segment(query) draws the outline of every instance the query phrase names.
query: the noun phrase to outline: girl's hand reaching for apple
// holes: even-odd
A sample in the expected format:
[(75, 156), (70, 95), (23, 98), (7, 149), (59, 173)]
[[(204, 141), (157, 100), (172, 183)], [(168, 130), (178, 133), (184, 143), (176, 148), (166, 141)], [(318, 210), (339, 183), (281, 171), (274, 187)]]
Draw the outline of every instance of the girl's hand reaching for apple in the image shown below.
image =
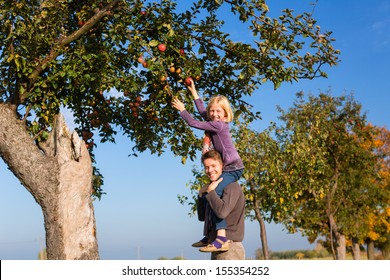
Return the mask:
[(188, 89), (191, 93), (194, 99), (194, 100), (199, 99), (199, 97), (196, 89), (195, 86), (194, 82), (192, 78), (189, 78), (187, 84), (188, 86), (187, 87)]

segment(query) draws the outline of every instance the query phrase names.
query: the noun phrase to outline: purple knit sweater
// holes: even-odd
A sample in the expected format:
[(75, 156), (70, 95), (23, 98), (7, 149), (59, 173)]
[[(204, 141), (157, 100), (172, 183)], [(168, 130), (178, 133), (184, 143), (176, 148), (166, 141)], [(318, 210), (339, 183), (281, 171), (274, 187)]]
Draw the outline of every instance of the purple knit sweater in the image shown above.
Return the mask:
[[(196, 120), (190, 115), (188, 111), (184, 110), (180, 114), (183, 119), (187, 122), (189, 126), (202, 130), (209, 132), (211, 137), (214, 148), (221, 154), (224, 165), (223, 171), (233, 171), (245, 168), (244, 167), (243, 163), (232, 141), (232, 138), (230, 132), (229, 125), (227, 122), (219, 121), (200, 121)], [(196, 99), (195, 104), (199, 112), (203, 119), (207, 120), (207, 112), (201, 99)]]

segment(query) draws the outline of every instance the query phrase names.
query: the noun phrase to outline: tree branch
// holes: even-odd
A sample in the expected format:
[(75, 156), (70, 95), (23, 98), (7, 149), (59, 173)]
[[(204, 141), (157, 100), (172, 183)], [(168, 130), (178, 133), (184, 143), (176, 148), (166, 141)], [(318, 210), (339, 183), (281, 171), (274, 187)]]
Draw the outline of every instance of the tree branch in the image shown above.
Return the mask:
[[(88, 20), (82, 27), (74, 32), (68, 36), (60, 38), (50, 51), (48, 56), (42, 60), (32, 73), (30, 74), (29, 79), (29, 85), (33, 85), (36, 81), (38, 77), (51, 61), (55, 60), (58, 56), (63, 48), (68, 45), (72, 42), (78, 39), (86, 33), (93, 28), (93, 26), (99, 22), (104, 16), (111, 14), (111, 10), (121, 1), (119, 0), (114, 0), (103, 8), (96, 11), (95, 15)], [(26, 92), (19, 98), (22, 104), (26, 97), (27, 97), (28, 91), (24, 91)]]

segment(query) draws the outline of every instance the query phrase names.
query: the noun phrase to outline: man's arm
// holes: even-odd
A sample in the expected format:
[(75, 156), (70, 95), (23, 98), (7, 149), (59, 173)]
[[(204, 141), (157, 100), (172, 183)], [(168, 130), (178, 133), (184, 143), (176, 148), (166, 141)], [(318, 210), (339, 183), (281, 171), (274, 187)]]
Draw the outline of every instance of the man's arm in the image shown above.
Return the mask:
[(239, 185), (235, 182), (235, 183), (230, 184), (225, 188), (221, 199), (214, 190), (211, 191), (205, 196), (209, 203), (213, 211), (219, 218), (224, 219), (227, 217), (232, 210), (236, 204), (240, 196), (238, 193), (242, 191)]
[(204, 185), (199, 191), (197, 203), (197, 210), (198, 220), (201, 221), (205, 221), (206, 210), (205, 203), (205, 198), (204, 196), (206, 192), (207, 194), (207, 187), (208, 189), (209, 185)]
[(205, 221), (205, 212), (206, 214), (205, 207), (205, 198), (203, 197), (198, 197), (197, 206), (197, 212), (198, 220), (201, 221)]

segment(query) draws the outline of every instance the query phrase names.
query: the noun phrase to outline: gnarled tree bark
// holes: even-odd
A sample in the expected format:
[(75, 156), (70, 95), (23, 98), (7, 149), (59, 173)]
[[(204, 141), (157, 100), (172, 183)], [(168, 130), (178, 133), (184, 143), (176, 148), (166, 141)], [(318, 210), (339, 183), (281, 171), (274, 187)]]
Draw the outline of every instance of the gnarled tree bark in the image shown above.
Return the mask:
[(85, 144), (81, 141), (76, 133), (71, 134), (62, 115), (58, 115), (48, 140), (39, 147), (28, 131), (24, 122), (17, 117), (15, 106), (0, 103), (0, 155), (13, 173), (30, 193), (41, 207), (43, 212), (46, 235), (46, 245), (48, 259), (99, 259), (98, 246), (96, 235), (96, 226), (92, 201), (92, 168), (91, 159)]

